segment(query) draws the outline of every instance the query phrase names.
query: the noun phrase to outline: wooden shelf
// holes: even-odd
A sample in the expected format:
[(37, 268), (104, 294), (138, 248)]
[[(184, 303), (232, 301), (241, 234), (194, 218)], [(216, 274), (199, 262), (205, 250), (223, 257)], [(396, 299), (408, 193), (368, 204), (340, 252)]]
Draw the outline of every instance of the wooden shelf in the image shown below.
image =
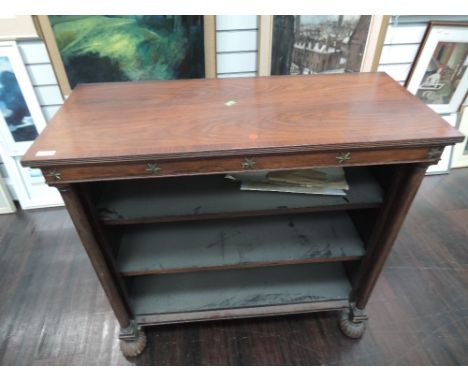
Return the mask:
[(329, 213), (318, 213), (309, 215), (273, 216), (212, 221), (138, 225), (128, 226), (123, 233), (117, 259), (117, 267), (122, 274), (129, 276), (148, 274), (169, 273), (218, 269), (301, 263), (341, 261), (358, 259), (365, 254), (365, 249), (351, 220), (343, 210)]
[(110, 182), (105, 184), (97, 207), (102, 221), (108, 225), (207, 219), (223, 217), (262, 215), (275, 215), (283, 213), (366, 208), (378, 207), (383, 201), (382, 191), (378, 183), (366, 167), (346, 168), (346, 176), (351, 188), (346, 197), (338, 196), (307, 195), (272, 192), (239, 191), (239, 183), (230, 181), (221, 176), (206, 176)]
[[(77, 88), (20, 161), (24, 166), (40, 168), (48, 184), (58, 188), (120, 326), (121, 349), (126, 357), (138, 355), (145, 347), (145, 336), (136, 325), (273, 315), (350, 308), (349, 314), (341, 316), (340, 327), (345, 335), (358, 339), (364, 332), (365, 308), (428, 166), (437, 163), (445, 147), (463, 141), (463, 136), (420, 101), (383, 73), (348, 73), (332, 75), (255, 77), (235, 79), (196, 79), (172, 81), (148, 81), (83, 85)], [(226, 173), (248, 173), (253, 165), (255, 171), (276, 171), (335, 166), (344, 168), (350, 189), (346, 197), (239, 191), (240, 184), (223, 179)], [(237, 100), (236, 107), (226, 107), (226, 100)]]
[(139, 324), (147, 324), (216, 319), (306, 312), (327, 309), (338, 309), (347, 307), (351, 286), (340, 263), (293, 265), (281, 267), (233, 270), (136, 277), (127, 279), (131, 306), (135, 313)]

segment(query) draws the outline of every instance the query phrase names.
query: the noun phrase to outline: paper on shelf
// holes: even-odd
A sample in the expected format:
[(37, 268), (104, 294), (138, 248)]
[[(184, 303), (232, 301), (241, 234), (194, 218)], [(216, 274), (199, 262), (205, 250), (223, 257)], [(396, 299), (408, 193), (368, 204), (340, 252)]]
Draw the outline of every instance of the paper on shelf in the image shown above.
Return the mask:
[(270, 183), (254, 182), (245, 181), (241, 183), (240, 190), (259, 191), (282, 192), (290, 193), (313, 194), (327, 195), (340, 196), (345, 196), (347, 191), (335, 188), (307, 187), (291, 185), (283, 185)]
[(324, 169), (301, 170), (276, 171), (272, 172), (265, 171), (247, 172), (236, 174), (227, 174), (226, 178), (241, 182), (241, 190), (283, 192), (294, 193), (332, 195), (343, 196), (349, 188), (344, 172), (342, 168), (322, 168)]
[(316, 187), (337, 188), (347, 190), (349, 186), (345, 178), (344, 172), (342, 168), (326, 168), (318, 170), (316, 169), (306, 170), (277, 171), (268, 173), (267, 178), (269, 181), (289, 184), (307, 187)]

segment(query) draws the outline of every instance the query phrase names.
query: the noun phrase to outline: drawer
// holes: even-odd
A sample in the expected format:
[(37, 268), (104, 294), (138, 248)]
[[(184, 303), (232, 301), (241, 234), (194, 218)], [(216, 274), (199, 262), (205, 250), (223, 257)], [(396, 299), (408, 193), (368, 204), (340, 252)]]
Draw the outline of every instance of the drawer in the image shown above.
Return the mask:
[(300, 153), (268, 154), (207, 158), (162, 160), (97, 164), (75, 165), (65, 165), (42, 169), (44, 176), (49, 184), (136, 178), (161, 177), (241, 172), (245, 171), (295, 169), (316, 167), (349, 166), (421, 162), (434, 162), (439, 159), (442, 148), (419, 148), (367, 150), (333, 151)]

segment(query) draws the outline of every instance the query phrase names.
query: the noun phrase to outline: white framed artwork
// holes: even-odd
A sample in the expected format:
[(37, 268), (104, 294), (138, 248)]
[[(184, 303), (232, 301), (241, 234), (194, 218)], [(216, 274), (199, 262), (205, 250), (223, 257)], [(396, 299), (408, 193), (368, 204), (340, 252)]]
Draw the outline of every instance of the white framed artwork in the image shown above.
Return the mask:
[(428, 27), (405, 85), (408, 90), (419, 98), (435, 111), (440, 114), (454, 113), (458, 111), (466, 95), (468, 88), (468, 23), (454, 23), (432, 22)]
[(14, 190), (22, 209), (37, 208), (64, 205), (59, 193), (56, 189), (47, 186), (44, 179), (38, 170), (34, 170), (22, 167), (20, 163), (21, 158), (45, 126), (46, 122), (18, 48), (16, 42), (0, 42), (0, 156), (5, 167), (10, 183)]
[(34, 140), (45, 127), (46, 122), (41, 109), (18, 48), (15, 42), (0, 42), (0, 116), (3, 123), (0, 124), (0, 135), (8, 154), (11, 156), (23, 155), (30, 146)]
[(466, 136), (465, 137), (464, 141), (455, 145), (453, 151), (453, 155), (452, 166), (453, 168), (468, 167), (468, 105), (463, 105), (459, 125), (459, 131)]

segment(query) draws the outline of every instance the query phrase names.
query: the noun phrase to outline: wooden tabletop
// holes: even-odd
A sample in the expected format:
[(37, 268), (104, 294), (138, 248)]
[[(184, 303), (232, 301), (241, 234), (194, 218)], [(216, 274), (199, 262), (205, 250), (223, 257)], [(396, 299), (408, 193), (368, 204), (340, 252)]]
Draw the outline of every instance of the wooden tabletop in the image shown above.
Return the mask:
[(330, 75), (257, 77), (229, 79), (205, 79), (91, 84), (78, 86), (21, 160), (24, 165), (40, 167), (50, 165), (100, 163), (149, 159), (189, 158), (267, 153), (312, 151), (361, 148), (442, 145), (463, 141), (463, 136), (408, 91), (384, 73), (359, 73)]

